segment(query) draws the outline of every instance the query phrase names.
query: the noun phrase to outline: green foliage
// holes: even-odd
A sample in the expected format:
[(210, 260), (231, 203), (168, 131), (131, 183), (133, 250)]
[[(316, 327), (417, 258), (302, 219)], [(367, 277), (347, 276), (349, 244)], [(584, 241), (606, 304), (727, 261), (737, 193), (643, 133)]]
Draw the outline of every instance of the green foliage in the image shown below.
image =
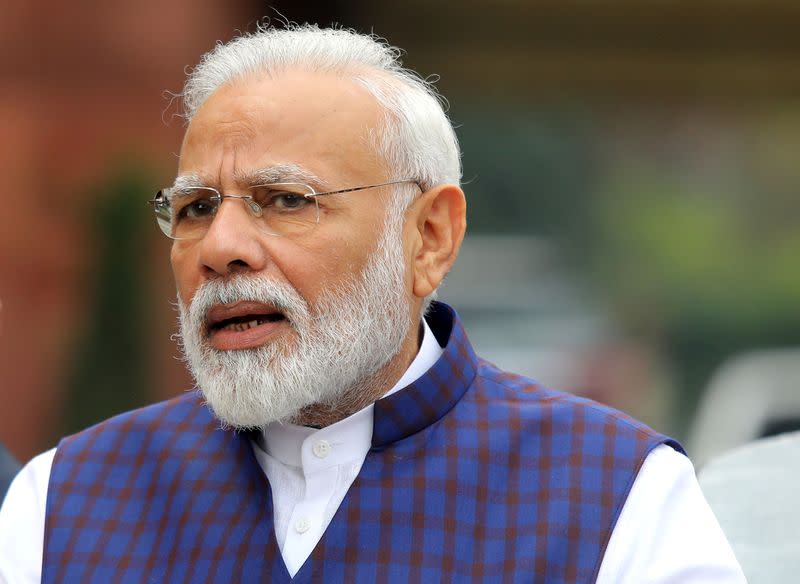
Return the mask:
[(686, 189), (654, 184), (653, 180), (629, 180), (612, 187), (607, 195), (599, 199), (600, 245), (594, 259), (603, 281), (611, 284), (611, 292), (624, 317), (626, 304), (657, 303), (664, 324), (696, 321), (725, 323), (730, 328), (756, 329), (760, 326), (772, 326), (794, 312), (793, 308), (800, 299), (800, 234), (779, 215), (772, 222), (763, 213), (755, 216), (744, 206), (725, 203), (724, 194), (691, 192)]
[(666, 110), (618, 112), (606, 119), (607, 109), (569, 105), (511, 104), (499, 109), (495, 104), (477, 104), (453, 113), (463, 147), (470, 232), (525, 233), (548, 238), (568, 253), (560, 255), (586, 276), (590, 298), (601, 299), (630, 337), (657, 349), (673, 363), (686, 415), (715, 368), (735, 353), (759, 348), (800, 343), (800, 164), (796, 164), (800, 141), (800, 110), (796, 104), (783, 110), (759, 109), (697, 116), (690, 124)]
[(149, 183), (141, 171), (124, 168), (111, 175), (88, 200), (97, 205), (89, 211), (89, 227), (93, 240), (91, 249), (94, 253), (87, 263), (92, 266), (86, 294), (88, 298), (83, 329), (77, 337), (68, 384), (62, 431), (73, 432), (113, 415), (144, 403), (148, 373), (148, 356), (144, 341), (147, 320), (145, 256), (147, 227), (149, 216), (144, 202)]
[(751, 213), (748, 205), (736, 204), (722, 193), (693, 192), (684, 186), (674, 187), (658, 183), (653, 177), (630, 179), (613, 184), (598, 201), (598, 230), (600, 237), (592, 258), (598, 281), (604, 287), (621, 321), (631, 329), (665, 348), (680, 368), (683, 417), (687, 416), (713, 370), (728, 357), (741, 351), (800, 342), (800, 265), (800, 234), (782, 213)]
[(463, 149), (465, 191), (468, 198), (468, 220), (471, 233), (531, 234), (556, 239), (565, 249), (574, 250), (584, 244), (589, 225), (587, 202), (591, 192), (589, 182), (594, 174), (590, 157), (588, 135), (591, 124), (577, 112), (555, 109), (533, 113), (512, 109), (498, 110), (494, 104), (483, 105), (477, 104), (454, 113), (454, 118), (461, 124), (458, 130)]

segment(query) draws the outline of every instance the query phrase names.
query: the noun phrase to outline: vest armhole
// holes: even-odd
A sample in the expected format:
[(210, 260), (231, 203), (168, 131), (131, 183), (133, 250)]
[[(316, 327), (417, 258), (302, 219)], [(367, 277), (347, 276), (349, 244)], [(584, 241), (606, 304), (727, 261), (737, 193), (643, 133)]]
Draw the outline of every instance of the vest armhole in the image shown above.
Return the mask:
[(640, 473), (645, 461), (652, 451), (659, 446), (665, 444), (684, 454), (683, 448), (676, 442), (664, 436), (656, 435), (647, 442), (647, 446), (642, 451), (635, 468), (635, 472), (631, 473), (626, 485), (614, 507), (612, 519), (607, 529), (602, 538), (600, 549), (596, 563), (592, 572), (591, 582), (596, 582), (603, 561), (612, 535), (633, 486)]
[(62, 445), (67, 438), (63, 438), (58, 444), (51, 466), (48, 481), (47, 492), (45, 506), (44, 533), (42, 549), (41, 570), (41, 583), (52, 581), (48, 573), (49, 569), (49, 564), (46, 560), (48, 553), (49, 543), (51, 531), (52, 516), (51, 509), (54, 504), (55, 489), (51, 488), (56, 469), (62, 454)]

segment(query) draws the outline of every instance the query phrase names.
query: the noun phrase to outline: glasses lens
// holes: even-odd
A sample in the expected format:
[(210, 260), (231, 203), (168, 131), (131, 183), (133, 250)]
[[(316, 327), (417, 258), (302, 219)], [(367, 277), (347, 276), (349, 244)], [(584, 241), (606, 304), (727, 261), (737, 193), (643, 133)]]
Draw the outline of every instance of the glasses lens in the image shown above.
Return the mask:
[(158, 226), (166, 236), (172, 237), (171, 212), (167, 197), (164, 191), (158, 191), (152, 202)]
[(319, 222), (319, 208), (313, 189), (303, 184), (289, 183), (277, 183), (279, 184), (261, 185), (251, 188), (251, 196), (262, 210), (260, 221), (262, 226), (268, 233), (284, 236), (299, 235), (309, 230)]
[(204, 236), (214, 218), (219, 202), (219, 194), (213, 189), (202, 187), (183, 189), (173, 191), (168, 198), (170, 223), (168, 236), (177, 239), (198, 239)]
[(159, 191), (153, 202), (158, 225), (167, 236), (174, 239), (202, 239), (208, 231), (215, 217), (221, 201), (227, 198), (242, 199), (260, 228), (271, 235), (292, 236), (299, 235), (309, 230), (319, 222), (319, 207), (313, 189), (303, 184), (291, 183), (281, 183), (256, 186), (250, 189), (249, 195), (220, 195), (216, 190), (209, 187), (200, 187)]

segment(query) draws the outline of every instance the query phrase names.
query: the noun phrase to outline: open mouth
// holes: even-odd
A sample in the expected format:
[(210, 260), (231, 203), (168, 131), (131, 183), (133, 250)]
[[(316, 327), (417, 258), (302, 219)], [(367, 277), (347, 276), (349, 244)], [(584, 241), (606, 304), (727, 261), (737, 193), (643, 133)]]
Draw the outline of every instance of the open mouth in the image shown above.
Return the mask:
[(242, 332), (267, 323), (273, 323), (286, 320), (285, 316), (280, 313), (272, 313), (268, 314), (250, 314), (229, 318), (209, 325), (208, 329), (211, 334), (218, 331), (225, 331)]
[(206, 330), (207, 336), (213, 347), (220, 349), (236, 349), (253, 348), (270, 341), (279, 330), (283, 323), (289, 321), (285, 314), (274, 305), (253, 301), (241, 301), (230, 304), (213, 306), (206, 315)]

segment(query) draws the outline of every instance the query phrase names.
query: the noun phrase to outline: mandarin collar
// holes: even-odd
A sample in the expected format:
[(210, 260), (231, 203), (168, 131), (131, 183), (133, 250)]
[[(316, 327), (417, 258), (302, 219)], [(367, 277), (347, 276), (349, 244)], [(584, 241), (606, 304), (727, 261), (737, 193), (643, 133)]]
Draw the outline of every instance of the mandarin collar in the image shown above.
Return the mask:
[(441, 419), (461, 398), (472, 383), (477, 373), (478, 360), (454, 309), (442, 302), (434, 302), (426, 316), (427, 321), (439, 345), (445, 347), (442, 355), (427, 372), (405, 388), (375, 402), (372, 438), (372, 448), (379, 450), (410, 436)]
[[(348, 456), (340, 453), (345, 452), (355, 453), (349, 457), (356, 459), (363, 443), (363, 454), (370, 448), (373, 426), (373, 412), (374, 402), (355, 413), (327, 427), (318, 429), (289, 423), (274, 422), (269, 424), (254, 436), (255, 444), (260, 450), (287, 465), (304, 469), (309, 468), (308, 460), (319, 463), (309, 455), (313, 444), (323, 440), (330, 445), (338, 456), (325, 458), (337, 461), (336, 465), (349, 461)], [(422, 332), (422, 341), (418, 352), (411, 364), (395, 385), (382, 397), (387, 397), (403, 389), (422, 376), (434, 365), (444, 351), (425, 319), (423, 319)], [(348, 444), (350, 448), (341, 448)]]

